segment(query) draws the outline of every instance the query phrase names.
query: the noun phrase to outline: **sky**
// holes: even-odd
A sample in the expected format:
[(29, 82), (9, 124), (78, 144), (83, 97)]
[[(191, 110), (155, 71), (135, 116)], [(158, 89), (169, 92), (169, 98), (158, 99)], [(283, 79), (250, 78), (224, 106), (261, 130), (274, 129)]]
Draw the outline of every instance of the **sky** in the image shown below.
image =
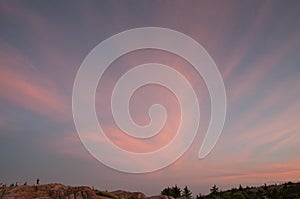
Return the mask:
[[(147, 1), (120, 0), (105, 1), (15, 1), (1, 0), (0, 5), (0, 159), (0, 182), (8, 184), (16, 182), (34, 184), (36, 178), (40, 178), (42, 183), (58, 182), (69, 185), (88, 185), (103, 190), (118, 190), (141, 191), (148, 195), (158, 195), (163, 188), (177, 184), (182, 187), (187, 185), (195, 195), (199, 193), (208, 193), (210, 188), (215, 184), (223, 190), (232, 187), (258, 185), (300, 180), (300, 39), (300, 2), (296, 0), (278, 1), (257, 0), (251, 1), (228, 0), (224, 1), (193, 0), (181, 1)], [(162, 27), (179, 31), (191, 37), (203, 46), (217, 65), (223, 78), (227, 97), (227, 112), (225, 124), (221, 135), (215, 147), (204, 159), (198, 159), (198, 152), (209, 124), (211, 111), (209, 94), (202, 78), (185, 60), (171, 53), (150, 49), (131, 52), (119, 58), (109, 66), (98, 85), (96, 96), (96, 108), (98, 119), (110, 140), (121, 148), (138, 153), (153, 151), (167, 144), (176, 133), (180, 119), (180, 110), (175, 96), (166, 89), (153, 85), (144, 86), (135, 92), (130, 102), (131, 114), (136, 123), (144, 126), (149, 122), (148, 109), (151, 104), (163, 104), (168, 112), (168, 118), (164, 127), (158, 135), (148, 140), (139, 140), (126, 135), (115, 125), (110, 108), (110, 98), (113, 87), (122, 74), (137, 65), (154, 61), (171, 66), (185, 76), (196, 91), (199, 102), (201, 114), (200, 125), (196, 138), (189, 149), (175, 162), (164, 169), (144, 174), (131, 174), (114, 170), (97, 161), (85, 148), (78, 136), (73, 119), (72, 110), (72, 90), (76, 74), (82, 62), (93, 48), (109, 37), (126, 30), (140, 27)]]

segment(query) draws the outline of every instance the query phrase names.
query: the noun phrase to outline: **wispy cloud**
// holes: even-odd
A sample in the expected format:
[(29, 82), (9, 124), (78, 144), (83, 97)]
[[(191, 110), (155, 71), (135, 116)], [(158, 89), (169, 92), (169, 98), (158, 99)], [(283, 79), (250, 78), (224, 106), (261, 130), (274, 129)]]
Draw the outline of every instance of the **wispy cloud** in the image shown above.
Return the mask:
[(70, 113), (70, 107), (67, 105), (65, 96), (60, 93), (58, 85), (51, 81), (48, 77), (43, 74), (39, 73), (36, 69), (25, 56), (20, 53), (12, 48), (6, 45), (2, 45), (1, 50), (1, 72), (0, 77), (1, 93), (1, 98), (17, 105), (22, 108), (58, 121), (61, 120), (63, 121)]

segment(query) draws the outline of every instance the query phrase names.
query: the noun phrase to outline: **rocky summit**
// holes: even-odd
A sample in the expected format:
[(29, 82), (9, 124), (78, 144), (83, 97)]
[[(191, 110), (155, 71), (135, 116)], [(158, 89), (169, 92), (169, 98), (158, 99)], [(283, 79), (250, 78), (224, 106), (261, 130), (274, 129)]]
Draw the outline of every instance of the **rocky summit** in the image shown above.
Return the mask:
[[(87, 186), (82, 186), (74, 187), (62, 185), (63, 184), (54, 183), (53, 184), (37, 185), (29, 186), (25, 185), (21, 186), (14, 186), (6, 187), (2, 186), (0, 189), (0, 199), (59, 199), (148, 199), (143, 193), (139, 192), (132, 192), (124, 191), (120, 190), (111, 192), (95, 190)], [(158, 197), (153, 197), (150, 199), (166, 199)]]
[(0, 199), (29, 199), (33, 198), (40, 199), (75, 199), (91, 199), (98, 198), (95, 192), (90, 187), (84, 186), (75, 187), (65, 186), (64, 185), (55, 183), (56, 184), (50, 184), (30, 186), (22, 185), (24, 186), (18, 186), (2, 187), (1, 190), (0, 195)]

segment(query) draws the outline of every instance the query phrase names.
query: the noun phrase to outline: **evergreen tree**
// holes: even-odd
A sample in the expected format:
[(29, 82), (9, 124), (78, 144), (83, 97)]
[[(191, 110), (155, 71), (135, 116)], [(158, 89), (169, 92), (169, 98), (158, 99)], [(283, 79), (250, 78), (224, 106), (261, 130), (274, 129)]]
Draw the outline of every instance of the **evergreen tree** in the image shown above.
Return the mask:
[(181, 195), (181, 189), (176, 185), (170, 188), (170, 187), (165, 188), (162, 192), (161, 190), (161, 195), (171, 196), (175, 198), (180, 197)]
[(182, 196), (184, 196), (186, 198), (191, 199), (192, 197), (192, 193), (188, 188), (186, 185), (183, 190), (183, 192)]
[(210, 190), (212, 195), (216, 195), (219, 191), (219, 189), (215, 184)]
[(171, 190), (168, 186), (167, 188), (163, 189), (163, 191), (161, 191), (161, 195), (171, 196), (170, 193), (171, 195)]
[(239, 187), (239, 191), (242, 191), (243, 189), (242, 185), (240, 183)]
[(172, 195), (174, 198), (182, 196), (181, 195), (181, 190), (176, 184), (173, 188), (172, 186)]
[(200, 192), (199, 195), (196, 195), (196, 199), (203, 199), (204, 197)]

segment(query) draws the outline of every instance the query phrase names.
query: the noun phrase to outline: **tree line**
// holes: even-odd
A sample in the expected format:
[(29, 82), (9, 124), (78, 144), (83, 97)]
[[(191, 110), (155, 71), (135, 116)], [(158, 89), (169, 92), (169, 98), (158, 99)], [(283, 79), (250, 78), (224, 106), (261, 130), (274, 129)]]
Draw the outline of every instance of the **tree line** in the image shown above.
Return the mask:
[(237, 188), (232, 188), (228, 190), (223, 191), (219, 189), (216, 185), (213, 185), (210, 190), (210, 193), (206, 195), (203, 195), (200, 193), (193, 197), (192, 193), (187, 186), (182, 189), (176, 185), (171, 187), (166, 188), (161, 191), (161, 195), (170, 196), (174, 198), (200, 199), (253, 199), (257, 198), (274, 199), (294, 199), (300, 198), (300, 182), (292, 183), (294, 182), (288, 182), (281, 184), (276, 184), (268, 185), (264, 184), (263, 186), (255, 187), (244, 187), (241, 185)]
[(163, 195), (170, 196), (175, 198), (184, 197), (190, 199), (192, 199), (192, 193), (188, 188), (186, 185), (182, 191), (181, 188), (176, 185), (175, 186), (169, 187), (166, 188), (161, 191), (161, 195)]

